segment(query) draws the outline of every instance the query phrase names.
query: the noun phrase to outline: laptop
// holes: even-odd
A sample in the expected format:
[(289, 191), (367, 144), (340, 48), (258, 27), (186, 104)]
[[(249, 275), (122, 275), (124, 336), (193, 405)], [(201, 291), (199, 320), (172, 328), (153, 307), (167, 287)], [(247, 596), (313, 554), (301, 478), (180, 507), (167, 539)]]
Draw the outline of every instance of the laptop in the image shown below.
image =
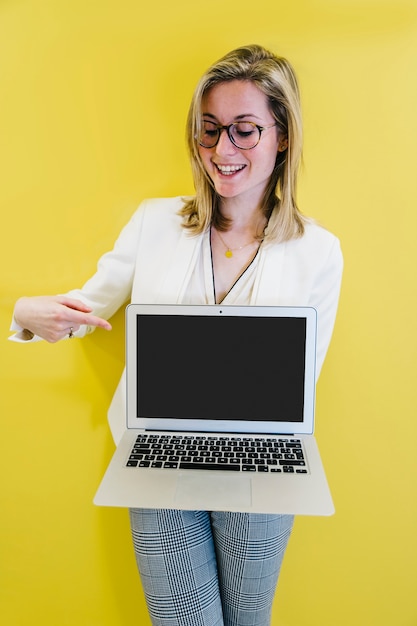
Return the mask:
[(101, 506), (201, 510), (215, 510), (306, 515), (332, 515), (334, 506), (314, 433), (317, 312), (310, 307), (135, 304), (130, 304), (126, 310), (126, 337), (127, 419), (126, 430), (111, 460), (94, 498), (94, 503)]

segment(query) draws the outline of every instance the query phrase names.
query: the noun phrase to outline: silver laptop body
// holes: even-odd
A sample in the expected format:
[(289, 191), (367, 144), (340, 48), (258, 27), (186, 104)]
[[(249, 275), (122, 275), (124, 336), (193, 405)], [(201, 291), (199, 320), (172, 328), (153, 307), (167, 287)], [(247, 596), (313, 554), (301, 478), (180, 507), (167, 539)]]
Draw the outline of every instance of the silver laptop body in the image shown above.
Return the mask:
[(95, 504), (105, 506), (202, 510), (220, 510), (307, 515), (332, 515), (334, 506), (314, 435), (315, 381), (317, 314), (312, 307), (189, 305), (150, 305), (130, 304), (126, 310), (126, 335), (127, 417), (126, 430), (107, 469), (94, 499)]

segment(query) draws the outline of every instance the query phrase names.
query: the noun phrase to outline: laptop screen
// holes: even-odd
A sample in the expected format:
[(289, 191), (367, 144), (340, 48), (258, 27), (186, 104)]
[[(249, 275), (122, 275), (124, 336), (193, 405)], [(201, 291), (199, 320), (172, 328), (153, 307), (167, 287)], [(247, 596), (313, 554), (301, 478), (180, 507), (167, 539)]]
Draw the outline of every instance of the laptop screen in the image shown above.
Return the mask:
[(289, 421), (298, 422), (303, 420), (306, 328), (306, 318), (239, 317), (180, 315), (137, 315), (137, 417), (231, 420)]
[[(130, 402), (136, 418), (150, 428), (154, 422), (168, 429), (170, 420), (193, 422), (192, 428), (213, 429), (216, 423), (234, 431), (240, 431), (244, 422), (243, 430), (255, 431), (260, 423), (261, 431), (276, 432), (280, 424), (294, 425), (289, 429), (297, 432), (297, 424), (302, 425), (306, 417), (306, 395), (311, 396), (311, 385), (306, 382), (307, 316), (300, 310), (298, 314), (285, 315), (285, 307), (280, 307), (280, 316), (273, 315), (274, 307), (261, 307), (256, 315), (256, 307), (202, 307), (158, 305), (131, 305), (127, 308), (143, 307), (133, 315), (134, 332), (128, 332), (127, 350), (131, 357), (127, 364), (136, 371), (134, 382), (128, 368), (128, 396), (134, 395)], [(246, 315), (236, 310), (250, 308), (250, 314)], [(307, 402), (310, 414), (312, 400), (308, 397)]]

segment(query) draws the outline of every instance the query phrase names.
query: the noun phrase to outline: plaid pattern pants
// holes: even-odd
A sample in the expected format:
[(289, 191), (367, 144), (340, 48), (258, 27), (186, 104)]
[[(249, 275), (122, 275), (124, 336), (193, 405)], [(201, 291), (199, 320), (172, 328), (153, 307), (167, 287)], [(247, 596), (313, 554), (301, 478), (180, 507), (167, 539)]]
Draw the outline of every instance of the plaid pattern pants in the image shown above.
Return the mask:
[(168, 510), (130, 509), (131, 528), (137, 563), (147, 603), (153, 626), (269, 626), (272, 604), (283, 557), (293, 524), (293, 516), (219, 512)]

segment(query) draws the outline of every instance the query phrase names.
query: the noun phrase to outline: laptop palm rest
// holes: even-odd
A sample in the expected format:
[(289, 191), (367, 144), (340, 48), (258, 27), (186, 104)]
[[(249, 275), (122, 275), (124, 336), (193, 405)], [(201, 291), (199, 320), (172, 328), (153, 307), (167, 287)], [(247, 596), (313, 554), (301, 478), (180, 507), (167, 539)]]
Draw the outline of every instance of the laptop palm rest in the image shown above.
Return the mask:
[[(251, 493), (251, 481), (250, 477), (236, 476), (224, 476), (214, 475), (203, 476), (197, 475), (193, 472), (181, 472), (178, 477), (175, 495), (175, 504), (180, 508), (200, 508), (204, 510), (244, 510), (251, 507), (252, 498)], [(201, 503), (198, 501), (201, 497)]]

